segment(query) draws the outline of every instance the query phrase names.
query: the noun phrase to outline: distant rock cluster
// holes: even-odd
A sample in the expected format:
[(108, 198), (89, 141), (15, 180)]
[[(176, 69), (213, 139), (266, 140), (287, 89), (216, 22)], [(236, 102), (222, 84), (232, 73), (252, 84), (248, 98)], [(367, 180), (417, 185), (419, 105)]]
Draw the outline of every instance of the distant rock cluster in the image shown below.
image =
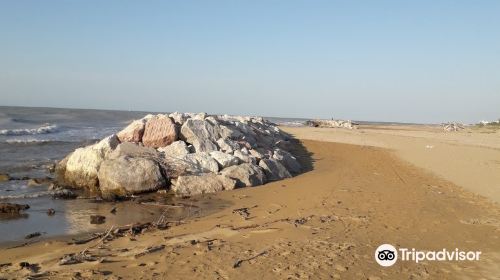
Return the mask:
[(61, 185), (76, 188), (83, 188), (98, 192), (105, 198), (110, 199), (168, 187), (177, 194), (192, 195), (214, 192), (242, 187), (258, 186), (270, 181), (280, 180), (301, 172), (302, 168), (296, 158), (290, 151), (292, 144), (290, 136), (283, 132), (275, 125), (259, 117), (221, 116), (177, 112), (169, 114), (148, 115), (141, 119), (134, 121), (121, 131), (87, 147), (78, 148), (57, 164), (56, 171), (57, 180)]
[(316, 120), (310, 120), (306, 121), (306, 125), (313, 127), (338, 128), (357, 129), (357, 124), (349, 120), (324, 120), (318, 119)]
[(454, 122), (450, 122), (448, 123), (444, 123), (440, 125), (442, 126), (444, 131), (452, 132), (457, 131), (459, 131), (465, 129), (465, 125), (460, 123)]
[(482, 126), (500, 126), (500, 118), (499, 120), (493, 121), (487, 121), (483, 120), (478, 123), (477, 125)]

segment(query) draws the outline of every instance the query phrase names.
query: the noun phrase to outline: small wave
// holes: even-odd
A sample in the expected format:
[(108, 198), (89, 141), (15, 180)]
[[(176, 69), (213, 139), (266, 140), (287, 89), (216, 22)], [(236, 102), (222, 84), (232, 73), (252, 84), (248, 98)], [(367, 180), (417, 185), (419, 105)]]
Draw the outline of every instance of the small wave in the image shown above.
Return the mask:
[(10, 195), (0, 195), (0, 200), (15, 199), (19, 199), (36, 198), (48, 196), (52, 195), (55, 193), (52, 191), (42, 191), (40, 192), (32, 193), (28, 194)]
[(4, 142), (11, 144), (31, 144), (40, 143), (57, 142), (55, 141), (43, 139), (9, 139)]
[(57, 125), (54, 125), (46, 124), (37, 128), (16, 129), (8, 129), (0, 130), (0, 135), (10, 136), (29, 135), (46, 134), (56, 132), (58, 129)]
[(0, 195), (0, 200), (21, 199), (38, 198), (42, 197), (51, 196), (54, 198), (66, 199), (69, 198), (76, 198), (77, 196), (74, 192), (66, 189), (60, 189), (58, 190), (50, 190), (37, 192), (33, 193), (29, 193), (13, 195)]

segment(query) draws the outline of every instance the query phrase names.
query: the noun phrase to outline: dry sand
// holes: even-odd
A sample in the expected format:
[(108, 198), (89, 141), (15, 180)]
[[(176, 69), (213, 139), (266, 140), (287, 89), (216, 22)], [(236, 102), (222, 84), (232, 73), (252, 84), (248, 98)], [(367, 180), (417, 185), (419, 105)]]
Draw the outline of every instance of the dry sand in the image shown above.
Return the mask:
[[(256, 187), (220, 193), (215, 197), (232, 202), (233, 206), (211, 215), (162, 231), (157, 230), (136, 236), (134, 242), (127, 237), (116, 239), (89, 250), (93, 254), (104, 256), (105, 262), (90, 262), (67, 266), (58, 266), (59, 259), (63, 254), (79, 252), (97, 242), (68, 246), (64, 241), (45, 241), (15, 249), (2, 249), (0, 253), (0, 277), (19, 278), (30, 273), (25, 269), (20, 269), (18, 263), (24, 261), (40, 265), (39, 273), (46, 272), (50, 279), (90, 278), (125, 279), (500, 279), (500, 207), (493, 201), (498, 199), (498, 184), (499, 152), (493, 139), (498, 140), (498, 134), (481, 135), (477, 130), (471, 133), (488, 139), (477, 145), (464, 134), (448, 136), (431, 128), (407, 128), (395, 129), (391, 127), (352, 131), (329, 129), (297, 128), (286, 130), (303, 139), (320, 139), (302, 141), (312, 157), (311, 170), (294, 178)], [(383, 243), (424, 250), (454, 249), (482, 251), (480, 262), (398, 262), (390, 268), (382, 268), (374, 261), (374, 250)], [(133, 256), (148, 247), (161, 244), (167, 245), (163, 250), (137, 258)], [(244, 213), (233, 210), (239, 208), (248, 208), (248, 218)], [(465, 169), (476, 180), (468, 179)], [(327, 141), (345, 142), (355, 144), (335, 143)], [(6, 266), (1, 263), (13, 263)]]
[(386, 148), (396, 153), (400, 158), (467, 189), (473, 192), (489, 198), (496, 202), (500, 203), (500, 129), (470, 128), (457, 132), (445, 132), (438, 126), (409, 125), (407, 126), (365, 126), (357, 130), (318, 128), (287, 128), (286, 130), (300, 139), (306, 139)]

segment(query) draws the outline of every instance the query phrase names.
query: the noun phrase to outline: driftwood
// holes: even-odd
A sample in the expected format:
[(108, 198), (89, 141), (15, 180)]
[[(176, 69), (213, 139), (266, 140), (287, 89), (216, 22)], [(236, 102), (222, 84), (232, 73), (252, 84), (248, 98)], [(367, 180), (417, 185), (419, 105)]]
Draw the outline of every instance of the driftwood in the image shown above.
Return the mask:
[(94, 257), (85, 253), (84, 254), (80, 253), (78, 254), (68, 254), (63, 256), (59, 262), (59, 265), (69, 265), (81, 263), (85, 261), (95, 261), (98, 259)]
[(128, 232), (133, 235), (134, 235), (142, 233), (142, 229), (143, 230), (150, 227), (152, 223), (148, 222), (146, 223), (141, 223), (131, 224), (123, 226), (118, 227), (113, 231), (113, 235), (122, 235), (127, 232)]
[(171, 208), (183, 208), (187, 206), (182, 205), (167, 204), (163, 204), (156, 202), (140, 202), (139, 204), (143, 205), (152, 206), (164, 207)]
[(246, 262), (255, 259), (268, 253), (267, 249), (255, 255), (246, 259), (237, 260), (233, 266), (233, 268), (237, 268), (241, 266), (243, 262)]
[(101, 238), (98, 243), (97, 243), (92, 246), (90, 246), (86, 248), (81, 252), (80, 253), (81, 255), (85, 255), (88, 250), (99, 245), (99, 244), (103, 243), (110, 234), (114, 227), (113, 225), (107, 232), (104, 236), (104, 237)]
[(69, 244), (73, 244), (78, 245), (85, 244), (89, 242), (99, 238), (105, 234), (105, 232), (101, 233), (96, 233), (88, 237), (79, 239), (73, 239), (73, 242), (67, 243)]
[(248, 219), (250, 215), (249, 208), (245, 207), (246, 208), (241, 208), (235, 209), (231, 212), (234, 214), (239, 214), (242, 218), (246, 220)]
[(136, 258), (142, 257), (143, 256), (147, 254), (153, 253), (164, 249), (165, 247), (165, 245), (160, 245), (158, 246), (154, 246), (146, 248), (145, 251), (142, 252), (135, 255), (133, 256)]

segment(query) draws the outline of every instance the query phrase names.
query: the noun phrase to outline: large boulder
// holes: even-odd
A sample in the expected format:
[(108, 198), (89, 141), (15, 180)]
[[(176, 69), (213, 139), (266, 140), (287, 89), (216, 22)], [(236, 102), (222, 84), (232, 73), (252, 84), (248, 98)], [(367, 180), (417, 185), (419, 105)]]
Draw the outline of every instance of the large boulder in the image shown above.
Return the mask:
[(282, 164), (277, 161), (273, 159), (264, 159), (260, 160), (259, 165), (264, 171), (266, 175), (266, 178), (270, 181), (274, 181), (292, 177), (290, 173)]
[(288, 152), (281, 149), (277, 149), (274, 151), (273, 158), (276, 160), (286, 167), (291, 173), (296, 174), (300, 173), (301, 169), (301, 165), (300, 164), (295, 157)]
[(166, 147), (158, 148), (158, 151), (162, 153), (167, 157), (182, 158), (188, 154), (190, 153), (189, 149), (185, 142), (181, 140), (174, 142)]
[(157, 160), (165, 175), (169, 179), (174, 179), (180, 176), (201, 174), (202, 173), (207, 172), (207, 170), (202, 168), (199, 163), (194, 163), (191, 161), (174, 157), (165, 156), (165, 157), (158, 159)]
[(122, 142), (131, 142), (138, 143), (142, 141), (143, 133), (144, 135), (145, 126), (147, 119), (143, 118), (144, 119), (136, 120), (131, 123), (124, 129), (117, 133), (117, 135), (118, 139)]
[(152, 158), (156, 158), (160, 157), (160, 153), (156, 149), (142, 146), (142, 145), (129, 142), (123, 142), (117, 146), (115, 150), (108, 154), (107, 158), (114, 159), (118, 158), (122, 156), (137, 157)]
[(166, 184), (165, 180), (162, 175), (158, 164), (150, 159), (122, 156), (115, 159), (110, 159), (103, 162), (100, 167), (98, 174), (100, 188), (103, 198), (109, 199), (118, 196), (118, 197), (130, 195), (157, 189), (165, 186)]
[(56, 176), (63, 176), (57, 178), (57, 181), (68, 186), (78, 188), (87, 188), (91, 190), (96, 190), (99, 184), (97, 175), (101, 164), (107, 156), (113, 152), (119, 142), (116, 136), (114, 135), (101, 140), (99, 143), (93, 145), (77, 149), (65, 159), (59, 163), (58, 172), (56, 172)]
[(177, 128), (174, 122), (171, 118), (165, 115), (156, 115), (151, 118), (147, 121), (145, 125), (144, 134), (142, 138), (142, 142), (144, 146), (156, 148), (163, 147), (167, 146), (176, 141), (178, 137), (178, 133)]
[(207, 152), (219, 150), (217, 144), (215, 143), (218, 138), (219, 140), (219, 128), (215, 125), (206, 120), (200, 119), (189, 119), (182, 125), (180, 133), (182, 139), (194, 146), (196, 152)]
[(209, 153), (203, 152), (199, 152), (201, 153), (196, 153), (185, 155), (184, 159), (192, 163), (197, 166), (204, 172), (208, 172), (217, 173), (219, 170), (219, 166), (217, 162), (211, 157)]
[(232, 166), (224, 169), (219, 173), (230, 178), (236, 180), (236, 187), (249, 187), (262, 185), (266, 182), (266, 178), (264, 172), (260, 167), (253, 164), (247, 163), (243, 163), (243, 164)]
[(183, 195), (195, 195), (208, 193), (212, 193), (225, 190), (231, 190), (235, 188), (236, 181), (227, 177), (222, 175), (218, 175), (210, 173), (205, 174), (189, 176), (182, 176), (172, 183), (171, 189), (178, 194)]
[(223, 169), (227, 167), (239, 164), (240, 159), (230, 154), (227, 154), (223, 152), (219, 151), (212, 151), (211, 153), (210, 151), (210, 156), (218, 163), (220, 168)]

